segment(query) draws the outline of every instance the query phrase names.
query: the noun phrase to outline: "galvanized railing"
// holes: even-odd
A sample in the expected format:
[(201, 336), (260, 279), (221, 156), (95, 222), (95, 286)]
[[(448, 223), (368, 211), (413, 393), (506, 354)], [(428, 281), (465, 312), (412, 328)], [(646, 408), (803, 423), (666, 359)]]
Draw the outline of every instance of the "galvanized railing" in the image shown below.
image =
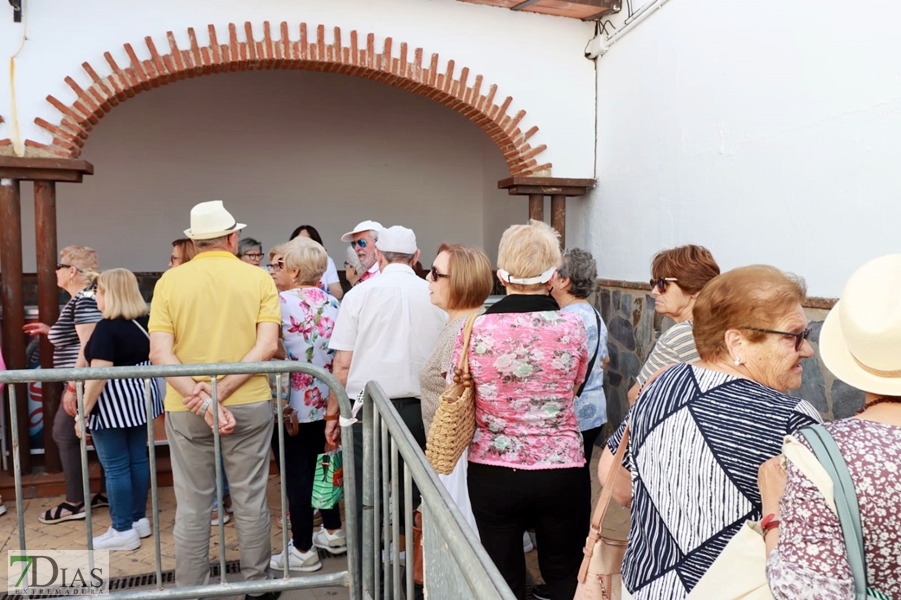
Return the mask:
[[(422, 503), (424, 583), (429, 600), (470, 598), (482, 600), (515, 600), (514, 595), (459, 510), (390, 400), (376, 381), (366, 384), (363, 396), (363, 457), (362, 574), (362, 598), (388, 598), (414, 600), (413, 563), (413, 482), (419, 488)], [(405, 522), (405, 575), (402, 580), (399, 548), (401, 513)], [(402, 458), (403, 498), (399, 498), (401, 467)], [(345, 440), (345, 449), (352, 446)]]
[[(234, 374), (275, 374), (277, 391), (282, 389), (281, 378), (296, 372), (304, 373), (325, 382), (338, 399), (342, 417), (349, 418), (351, 406), (344, 389), (330, 373), (318, 367), (295, 361), (274, 362), (71, 369), (27, 370), (0, 372), (0, 383), (60, 382), (75, 381), (81, 437), (80, 448), (85, 499), (91, 498), (84, 412), (84, 380), (143, 379), (147, 420), (156, 576), (156, 589), (112, 593), (116, 600), (172, 600), (215, 597), (326, 587), (349, 587), (351, 600), (358, 600), (360, 587), (357, 575), (350, 570), (331, 574), (290, 577), (289, 561), (285, 560), (281, 579), (229, 583), (226, 579), (226, 561), (224, 519), (219, 518), (220, 584), (164, 589), (162, 581), (160, 534), (158, 519), (159, 505), (152, 413), (151, 380), (158, 377), (211, 376), (212, 397), (215, 403), (218, 399), (216, 376)], [(15, 385), (9, 385), (12, 458), (15, 479), (17, 524), (20, 550), (27, 550), (17, 410)], [(347, 545), (349, 565), (356, 564), (361, 542), (357, 536), (356, 493), (353, 452), (344, 452)], [(223, 490), (220, 437), (218, 427), (218, 411), (213, 410), (213, 429), (214, 439), (216, 495), (219, 507), (223, 507)], [(278, 424), (281, 511), (284, 516), (288, 514), (285, 480), (284, 428)], [(93, 551), (93, 537), (90, 502), (85, 502), (86, 548)], [(347, 448), (353, 448), (353, 432), (350, 426), (342, 428), (342, 440)], [(288, 548), (288, 521), (285, 517), (282, 521), (283, 550)], [(277, 393), (277, 415), (282, 415), (284, 399)], [(93, 569), (93, 554), (89, 553), (89, 569)]]

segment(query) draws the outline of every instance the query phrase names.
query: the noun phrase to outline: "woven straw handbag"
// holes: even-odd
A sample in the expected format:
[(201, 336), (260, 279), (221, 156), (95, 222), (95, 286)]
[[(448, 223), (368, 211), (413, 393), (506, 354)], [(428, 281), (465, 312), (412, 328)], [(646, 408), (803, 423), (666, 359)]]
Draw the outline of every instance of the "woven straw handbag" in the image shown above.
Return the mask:
[(478, 315), (474, 314), (468, 318), (463, 329), (463, 344), (459, 362), (454, 371), (453, 381), (440, 397), (437, 409), (429, 431), (427, 440), (426, 457), (437, 473), (445, 475), (451, 474), (464, 451), (471, 443), (475, 430), (475, 407), (474, 388), (469, 370), (468, 353), (473, 323)]

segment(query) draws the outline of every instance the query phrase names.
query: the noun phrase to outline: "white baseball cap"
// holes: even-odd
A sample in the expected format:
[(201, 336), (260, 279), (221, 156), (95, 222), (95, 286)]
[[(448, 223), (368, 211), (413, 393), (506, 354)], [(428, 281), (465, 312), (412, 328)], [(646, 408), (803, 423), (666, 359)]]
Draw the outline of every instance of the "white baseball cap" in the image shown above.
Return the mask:
[(382, 230), (376, 243), (376, 247), (383, 252), (394, 252), (404, 254), (414, 254), (418, 250), (414, 232), (410, 229), (402, 226), (393, 226)]
[(346, 233), (341, 237), (341, 241), (348, 243), (352, 241), (354, 235), (360, 233), (373, 230), (381, 232), (380, 231), (384, 229), (380, 223), (372, 220), (365, 220), (356, 225), (356, 227), (351, 231)]

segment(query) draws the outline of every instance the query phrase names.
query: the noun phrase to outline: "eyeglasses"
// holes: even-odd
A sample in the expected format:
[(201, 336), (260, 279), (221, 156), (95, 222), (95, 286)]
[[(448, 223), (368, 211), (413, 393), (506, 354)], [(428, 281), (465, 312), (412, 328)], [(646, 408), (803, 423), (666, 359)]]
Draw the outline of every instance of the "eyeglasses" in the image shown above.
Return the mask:
[(280, 260), (267, 266), (267, 268), (270, 273), (279, 271), (284, 268), (285, 265), (283, 261)]
[(449, 277), (449, 274), (444, 274), (439, 272), (435, 266), (432, 266), (429, 272), (431, 277), (432, 281), (436, 281), (440, 278), (445, 278)]
[(61, 263), (57, 263), (56, 268), (56, 270), (63, 269), (67, 269), (71, 268), (71, 265)]
[(365, 239), (359, 239), (361, 240), (357, 240), (351, 241), (351, 246), (355, 249), (358, 245), (360, 249), (364, 249), (367, 247), (367, 243)]
[(751, 327), (744, 327), (743, 329), (778, 335), (790, 336), (795, 338), (795, 350), (799, 351), (803, 342), (809, 338), (812, 330), (811, 328), (807, 328), (799, 332), (789, 332)]
[(671, 282), (676, 282), (679, 280), (676, 278), (666, 277), (662, 277), (658, 279), (650, 279), (650, 285), (652, 290), (656, 287), (661, 294), (665, 292), (670, 281)]
[(247, 252), (249, 253), (244, 253), (243, 256), (245, 256), (254, 260), (261, 260), (263, 256), (263, 253), (251, 253)]

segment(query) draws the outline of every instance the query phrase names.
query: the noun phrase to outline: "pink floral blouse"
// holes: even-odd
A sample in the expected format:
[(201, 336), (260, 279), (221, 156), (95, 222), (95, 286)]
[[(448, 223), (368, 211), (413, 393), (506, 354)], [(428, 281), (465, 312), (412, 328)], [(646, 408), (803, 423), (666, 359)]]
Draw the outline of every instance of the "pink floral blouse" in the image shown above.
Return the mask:
[[(838, 444), (848, 465), (858, 498), (864, 535), (864, 547), (869, 586), (893, 598), (901, 598), (901, 472), (901, 428), (859, 419), (844, 419), (825, 425)], [(767, 576), (775, 599), (843, 600), (854, 597), (854, 586), (839, 520), (815, 485), (789, 462), (787, 466), (786, 490), (780, 505), (781, 521), (778, 545), (767, 560)]]
[[(574, 406), (574, 392), (585, 377), (588, 360), (585, 327), (577, 315), (559, 311), (485, 314), (475, 321), (470, 342), (469, 364), (476, 391), (476, 432), (469, 451), (469, 461), (476, 463), (528, 470), (580, 467), (585, 463), (582, 439)], [(463, 342), (460, 336), (455, 344), (453, 364), (458, 364)]]

